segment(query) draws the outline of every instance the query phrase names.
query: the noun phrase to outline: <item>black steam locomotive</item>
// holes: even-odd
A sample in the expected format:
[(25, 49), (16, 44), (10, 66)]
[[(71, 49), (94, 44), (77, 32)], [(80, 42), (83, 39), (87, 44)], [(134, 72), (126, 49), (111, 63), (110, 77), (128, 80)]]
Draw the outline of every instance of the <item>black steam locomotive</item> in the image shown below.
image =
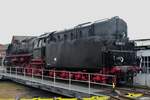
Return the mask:
[(18, 66), (30, 68), (34, 67), (38, 69), (55, 69), (64, 71), (88, 72), (92, 73), (109, 74), (117, 75), (120, 81), (124, 77), (119, 75), (125, 74), (129, 72), (133, 72), (133, 73), (137, 71), (136, 63), (136, 55), (134, 51), (134, 42), (129, 41), (127, 34), (127, 23), (118, 17), (112, 17), (114, 18), (96, 21), (92, 23), (91, 22), (80, 24), (71, 29), (60, 31), (56, 31), (43, 34), (37, 37), (25, 37), (21, 40), (13, 39), (12, 43), (8, 46), (7, 53), (5, 60), (5, 65), (14, 66)]

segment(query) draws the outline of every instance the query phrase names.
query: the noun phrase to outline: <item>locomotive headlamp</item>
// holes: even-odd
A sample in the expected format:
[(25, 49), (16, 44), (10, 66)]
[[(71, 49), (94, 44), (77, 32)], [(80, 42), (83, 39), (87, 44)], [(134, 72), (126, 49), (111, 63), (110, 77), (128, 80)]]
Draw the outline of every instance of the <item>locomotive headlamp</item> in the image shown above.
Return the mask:
[(57, 60), (57, 58), (55, 56), (54, 59), (55, 63)]
[(124, 58), (121, 56), (115, 58), (121, 62), (121, 63), (124, 62)]

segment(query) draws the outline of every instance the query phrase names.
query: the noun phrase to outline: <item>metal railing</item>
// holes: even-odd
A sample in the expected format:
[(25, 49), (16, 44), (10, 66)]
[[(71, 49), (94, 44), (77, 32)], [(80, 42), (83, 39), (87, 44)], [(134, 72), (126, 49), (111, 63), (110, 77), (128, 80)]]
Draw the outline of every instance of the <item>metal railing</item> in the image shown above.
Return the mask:
[[(69, 77), (59, 77), (59, 76), (63, 71), (54, 70), (39, 69), (31, 68), (15, 67), (7, 67), (6, 70), (5, 70), (2, 72), (11, 75), (9, 76), (15, 75), (16, 77), (16, 79), (19, 75), (24, 77), (25, 78), (30, 76), (32, 81), (33, 79), (34, 81), (34, 77), (35, 78), (41, 79), (42, 83), (44, 80), (50, 80), (52, 81), (54, 86), (55, 86), (57, 82), (56, 83), (57, 79), (59, 81), (65, 81), (65, 84), (68, 84), (68, 89), (71, 90), (71, 88), (74, 82), (83, 83), (89, 84), (88, 85), (88, 92), (90, 95), (91, 91), (91, 85), (100, 85), (113, 87), (114, 82), (115, 84), (116, 78), (114, 75), (99, 74), (91, 73), (84, 73), (82, 72), (82, 74), (85, 78), (86, 77), (85, 79), (74, 79), (76, 78), (72, 75), (78, 74), (76, 75), (82, 75), (79, 73), (81, 73), (81, 72), (77, 72), (64, 71), (65, 72), (63, 73), (68, 75), (65, 75)], [(95, 76), (99, 77), (98, 76), (103, 78), (104, 77), (109, 79), (110, 83), (101, 82), (97, 82), (91, 79)]]
[(150, 67), (148, 66), (142, 66), (141, 69), (142, 70), (138, 73), (142, 74), (145, 73), (146, 74), (150, 74)]

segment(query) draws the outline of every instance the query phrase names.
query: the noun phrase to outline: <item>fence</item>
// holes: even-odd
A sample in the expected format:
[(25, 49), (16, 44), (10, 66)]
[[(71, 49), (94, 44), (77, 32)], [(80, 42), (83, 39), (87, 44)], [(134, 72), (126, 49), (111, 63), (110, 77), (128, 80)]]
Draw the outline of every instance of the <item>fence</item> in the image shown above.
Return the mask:
[[(33, 81), (36, 78), (41, 79), (41, 81), (46, 80), (52, 81), (55, 87), (57, 79), (58, 80), (61, 81), (65, 81), (66, 84), (68, 84), (68, 89), (72, 90), (71, 89), (71, 88), (74, 82), (81, 83), (86, 83), (88, 86), (88, 90), (90, 95), (91, 89), (91, 85), (95, 85), (108, 86), (112, 87), (115, 81), (116, 81), (116, 77), (113, 75), (98, 74), (92, 73), (84, 73), (82, 72), (82, 74), (81, 73), (81, 72), (75, 72), (64, 71), (52, 70), (40, 69), (30, 68), (14, 67), (7, 67), (5, 71), (2, 72), (11, 75), (9, 76), (13, 75), (16, 75), (16, 77), (19, 76), (23, 76), (24, 78), (27, 77), (31, 77)], [(107, 78), (108, 82), (101, 81), (97, 82), (98, 81), (92, 80), (95, 78)], [(75, 78), (77, 77), (79, 76), (77, 75), (82, 75), (83, 75), (82, 79)], [(64, 73), (64, 77), (62, 77), (63, 75)], [(60, 76), (61, 74), (61, 78)]]
[(142, 72), (145, 73), (150, 73), (150, 56), (142, 56), (141, 58), (140, 65), (141, 69), (142, 67)]

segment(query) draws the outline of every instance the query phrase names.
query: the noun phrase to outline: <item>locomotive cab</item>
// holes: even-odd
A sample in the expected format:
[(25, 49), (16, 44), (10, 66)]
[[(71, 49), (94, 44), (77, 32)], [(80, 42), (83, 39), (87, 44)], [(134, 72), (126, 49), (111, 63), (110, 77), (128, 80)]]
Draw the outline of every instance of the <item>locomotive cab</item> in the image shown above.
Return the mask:
[(37, 38), (34, 42), (34, 46), (33, 55), (33, 59), (45, 59), (45, 54), (46, 40), (46, 34), (43, 35)]
[(31, 65), (32, 67), (36, 67), (37, 69), (39, 68), (41, 68), (39, 69), (44, 68), (45, 64), (45, 59), (46, 51), (45, 53), (46, 44), (46, 40), (47, 34), (48, 33), (44, 34), (35, 39), (34, 43), (33, 56), (31, 61)]

